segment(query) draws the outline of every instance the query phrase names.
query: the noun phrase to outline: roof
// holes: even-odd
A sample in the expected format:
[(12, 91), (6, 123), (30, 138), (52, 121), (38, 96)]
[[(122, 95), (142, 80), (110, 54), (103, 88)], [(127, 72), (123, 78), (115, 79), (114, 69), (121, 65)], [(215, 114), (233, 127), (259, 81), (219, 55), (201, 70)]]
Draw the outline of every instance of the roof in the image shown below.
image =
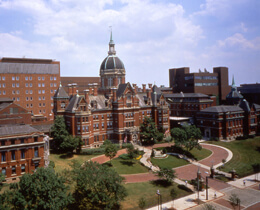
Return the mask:
[(209, 107), (203, 110), (200, 111), (203, 112), (220, 113), (233, 112), (240, 112), (244, 110), (238, 106), (232, 105), (223, 105), (221, 106), (215, 106)]
[(29, 125), (3, 125), (5, 126), (0, 126), (0, 136), (18, 135), (25, 134), (30, 134), (35, 133), (40, 131), (34, 128)]
[(260, 110), (260, 105), (259, 104), (255, 104), (254, 102), (253, 106), (254, 106), (256, 110)]
[(54, 95), (54, 98), (69, 98), (68, 94), (66, 92), (62, 86), (60, 85), (58, 89), (56, 91)]
[(108, 55), (103, 61), (100, 67), (100, 70), (117, 69), (125, 69), (123, 62), (115, 55)]
[(105, 102), (106, 100), (107, 102), (107, 100), (104, 95), (99, 95), (95, 96), (89, 96), (90, 104), (92, 101), (96, 101), (97, 103), (97, 109), (103, 109), (107, 108)]
[(0, 103), (3, 102), (13, 102), (13, 100), (9, 98), (0, 98)]
[(1, 103), (0, 106), (0, 111), (4, 109), (10, 105), (12, 103)]
[(54, 124), (42, 124), (38, 125), (32, 125), (30, 126), (42, 132), (46, 133), (50, 132), (51, 128), (53, 125)]
[(241, 107), (244, 111), (249, 112), (250, 112), (250, 110), (249, 103), (245, 100), (247, 99), (244, 99), (240, 102), (239, 107)]
[(184, 97), (189, 98), (208, 98), (209, 96), (205, 94), (199, 93), (174, 93), (172, 94), (165, 94), (163, 95), (167, 98), (186, 98)]
[(69, 103), (65, 110), (66, 111), (74, 112), (76, 109), (78, 104), (83, 97), (78, 95), (73, 95), (71, 98)]
[(8, 73), (17, 74), (15, 73), (24, 74), (59, 74), (59, 64), (41, 63), (16, 63), (0, 62), (0, 73)]

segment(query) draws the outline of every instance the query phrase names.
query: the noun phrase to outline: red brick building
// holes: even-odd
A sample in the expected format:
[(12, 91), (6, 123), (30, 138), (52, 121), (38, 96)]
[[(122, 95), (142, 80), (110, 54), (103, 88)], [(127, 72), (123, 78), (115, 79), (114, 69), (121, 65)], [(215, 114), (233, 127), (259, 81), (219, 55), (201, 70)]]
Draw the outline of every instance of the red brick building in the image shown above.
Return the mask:
[(48, 121), (53, 120), (53, 115), (52, 111), (53, 107), (53, 97), (56, 90), (59, 85), (60, 81), (60, 62), (46, 59), (39, 59), (17, 58), (2, 58), (0, 61), (0, 98), (11, 98), (18, 105), (28, 110), (33, 114), (32, 118), (34, 122), (41, 121)]
[(155, 122), (158, 128), (163, 131), (169, 128), (169, 109), (165, 98), (159, 89), (150, 85), (148, 90), (143, 84), (142, 92), (138, 92), (138, 86), (131, 87), (130, 83), (125, 83), (125, 68), (123, 63), (116, 55), (114, 43), (111, 36), (109, 44), (109, 51), (107, 56), (102, 63), (100, 69), (101, 85), (99, 89), (97, 84), (86, 90), (83, 96), (78, 93), (76, 84), (72, 84), (69, 88), (67, 93), (61, 85), (54, 95), (54, 114), (63, 116), (70, 132), (74, 136), (80, 136), (84, 142), (84, 146), (89, 147), (96, 147), (103, 143), (104, 140), (108, 139), (119, 142), (124, 140), (131, 141), (139, 141), (140, 126), (145, 116), (151, 117)]

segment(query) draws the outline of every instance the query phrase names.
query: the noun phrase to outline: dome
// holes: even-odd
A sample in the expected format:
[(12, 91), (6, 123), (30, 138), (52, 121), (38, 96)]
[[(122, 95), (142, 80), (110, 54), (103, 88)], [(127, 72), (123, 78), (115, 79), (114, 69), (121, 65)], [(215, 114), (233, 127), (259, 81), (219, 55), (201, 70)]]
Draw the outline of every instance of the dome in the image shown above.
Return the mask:
[(100, 67), (100, 70), (118, 69), (125, 69), (123, 62), (115, 55), (108, 55), (103, 61)]

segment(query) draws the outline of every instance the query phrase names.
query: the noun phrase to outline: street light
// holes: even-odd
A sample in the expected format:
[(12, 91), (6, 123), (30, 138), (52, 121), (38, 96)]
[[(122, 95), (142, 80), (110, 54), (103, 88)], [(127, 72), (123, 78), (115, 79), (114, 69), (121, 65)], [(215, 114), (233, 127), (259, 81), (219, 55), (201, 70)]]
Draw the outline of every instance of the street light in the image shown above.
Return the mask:
[(206, 171), (204, 172), (207, 174), (206, 179), (206, 200), (208, 200), (208, 174), (210, 174)]
[[(158, 189), (156, 193), (158, 196), (158, 210), (160, 210), (160, 208), (162, 210), (162, 201), (161, 195)], [(161, 205), (161, 208), (160, 207)]]
[(199, 203), (199, 188), (200, 188), (199, 184), (201, 177), (201, 173), (199, 169), (200, 165), (198, 168), (197, 175), (197, 183), (198, 197), (198, 205)]

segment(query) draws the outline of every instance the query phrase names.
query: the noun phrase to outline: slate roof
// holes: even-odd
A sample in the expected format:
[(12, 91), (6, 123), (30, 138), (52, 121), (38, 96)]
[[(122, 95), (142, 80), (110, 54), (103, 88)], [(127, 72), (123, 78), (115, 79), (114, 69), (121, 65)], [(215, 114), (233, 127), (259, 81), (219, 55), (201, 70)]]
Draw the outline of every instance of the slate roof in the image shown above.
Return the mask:
[(56, 92), (55, 91), (54, 98), (69, 98), (68, 94), (66, 92), (62, 86), (60, 85)]
[(186, 97), (189, 98), (187, 97), (192, 98), (204, 98), (202, 97), (208, 98), (209, 96), (205, 94), (199, 93), (174, 93), (172, 94), (165, 94), (163, 95), (167, 98), (182, 98)]
[(10, 105), (12, 103), (4, 103), (0, 104), (0, 111), (4, 109)]
[(240, 102), (239, 107), (241, 107), (244, 111), (249, 112), (250, 112), (250, 108), (249, 103), (245, 100), (247, 99), (244, 99)]
[(29, 125), (3, 125), (5, 126), (0, 126), (0, 136), (6, 136), (13, 135), (30, 134), (35, 133), (40, 131), (34, 128)]
[(227, 105), (223, 105), (221, 106), (215, 106), (209, 107), (203, 110), (200, 111), (203, 112), (220, 113), (224, 112), (222, 113), (229, 112), (235, 112), (239, 111), (240, 112), (244, 110), (238, 106), (232, 105), (234, 106), (230, 105), (231, 106)]
[(260, 105), (259, 104), (255, 104), (254, 102), (253, 106), (254, 106), (256, 110), (260, 110)]
[(92, 100), (93, 101), (96, 101), (97, 103), (97, 109), (103, 109), (107, 108), (105, 103), (108, 99), (103, 95), (99, 95), (97, 96), (89, 96), (90, 104)]
[(53, 125), (54, 124), (42, 124), (38, 125), (32, 125), (30, 126), (38, 130), (39, 131), (46, 133), (50, 132), (51, 128)]
[(148, 105), (145, 104), (145, 100), (147, 100), (147, 98), (146, 93), (139, 93), (137, 94), (136, 95), (136, 96), (139, 100), (139, 105), (140, 107), (144, 107)]
[(73, 95), (71, 98), (69, 103), (65, 110), (65, 111), (74, 112), (76, 109), (78, 104), (83, 97), (78, 95)]
[(117, 93), (117, 97), (121, 97), (123, 94), (128, 84), (129, 83), (124, 83), (126, 84), (119, 84), (117, 91), (116, 95)]
[(110, 55), (106, 57), (103, 61), (100, 67), (100, 70), (118, 69), (125, 69), (123, 62), (115, 55)]
[(0, 98), (0, 103), (5, 102), (13, 102), (13, 100), (9, 98)]

